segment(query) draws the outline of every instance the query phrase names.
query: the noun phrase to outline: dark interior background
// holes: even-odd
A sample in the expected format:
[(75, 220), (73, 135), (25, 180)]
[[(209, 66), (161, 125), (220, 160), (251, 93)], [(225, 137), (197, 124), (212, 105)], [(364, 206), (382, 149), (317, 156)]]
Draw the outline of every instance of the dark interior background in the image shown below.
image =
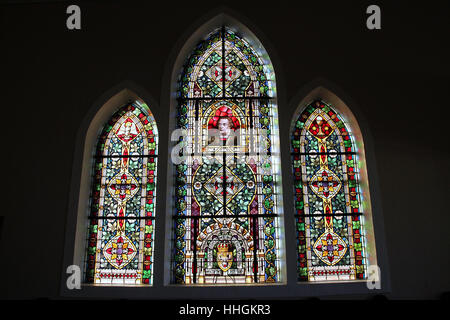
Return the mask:
[[(448, 1), (414, 3), (397, 1), (393, 4), (376, 1), (367, 2), (317, 1), (226, 2), (118, 1), (80, 2), (52, 1), (13, 1), (1, 3), (0, 48), (2, 157), (2, 194), (0, 246), (1, 298), (58, 298), (60, 282), (69, 194), (77, 132), (84, 117), (94, 102), (111, 88), (126, 80), (130, 80), (147, 90), (159, 104), (162, 100), (165, 67), (174, 45), (191, 25), (222, 4), (250, 20), (270, 42), (281, 65), (277, 73), (279, 94), (286, 98), (279, 106), (281, 125), (289, 125), (287, 104), (303, 86), (320, 76), (338, 85), (362, 108), (373, 136), (384, 220), (392, 289), (386, 296), (392, 299), (435, 299), (450, 290), (450, 238), (448, 231), (450, 225), (448, 201), (449, 179), (448, 99), (450, 63)], [(81, 5), (82, 29), (77, 31), (66, 30), (66, 7), (71, 4)], [(366, 28), (366, 7), (375, 3), (381, 7), (382, 30), (371, 31)], [(151, 106), (153, 112), (163, 117), (158, 130), (163, 131), (168, 117), (168, 106), (160, 105), (158, 110)], [(163, 140), (161, 152), (167, 147)]]

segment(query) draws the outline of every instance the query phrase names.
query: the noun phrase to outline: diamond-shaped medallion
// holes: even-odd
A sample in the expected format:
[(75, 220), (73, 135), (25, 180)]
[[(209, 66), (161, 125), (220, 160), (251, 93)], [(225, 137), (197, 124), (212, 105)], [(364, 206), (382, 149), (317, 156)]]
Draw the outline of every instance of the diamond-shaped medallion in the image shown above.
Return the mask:
[(329, 265), (334, 265), (340, 261), (344, 256), (347, 250), (347, 246), (341, 237), (332, 231), (329, 230), (325, 232), (318, 238), (313, 247), (314, 252), (320, 260)]
[(121, 171), (113, 178), (111, 180), (108, 186), (108, 190), (111, 195), (114, 199), (120, 203), (127, 201), (133, 197), (137, 193), (139, 189), (137, 180), (130, 173), (125, 171)]
[(241, 191), (245, 184), (226, 166), (225, 173), (225, 178), (224, 175), (223, 168), (219, 169), (204, 185), (205, 189), (209, 191), (212, 194), (223, 204), (224, 194), (225, 192), (226, 204), (237, 194)]
[(118, 233), (104, 246), (103, 253), (106, 259), (113, 267), (117, 269), (121, 269), (131, 262), (136, 255), (137, 251), (136, 247), (124, 233)]
[(334, 197), (339, 191), (342, 185), (340, 179), (331, 171), (327, 168), (321, 168), (313, 176), (310, 181), (310, 186), (314, 193), (324, 200), (328, 200)]

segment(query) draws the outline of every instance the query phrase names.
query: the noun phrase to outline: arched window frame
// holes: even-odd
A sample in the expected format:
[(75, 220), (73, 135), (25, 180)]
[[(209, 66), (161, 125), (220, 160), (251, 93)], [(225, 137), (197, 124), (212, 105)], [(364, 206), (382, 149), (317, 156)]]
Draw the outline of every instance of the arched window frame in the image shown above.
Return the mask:
[[(96, 284), (87, 281), (87, 261), (86, 253), (89, 241), (87, 236), (89, 229), (92, 199), (93, 176), (98, 157), (97, 148), (101, 134), (105, 126), (117, 112), (126, 107), (133, 104), (139, 105), (153, 117), (156, 124), (158, 116), (153, 113), (153, 109), (158, 110), (156, 101), (140, 87), (132, 82), (126, 81), (111, 89), (96, 101), (88, 111), (79, 129), (77, 136), (77, 144), (75, 148), (71, 190), (69, 201), (69, 211), (66, 229), (66, 242), (64, 254), (64, 268), (61, 274), (66, 274), (68, 265), (78, 267), (82, 288), (97, 287), (102, 287), (141, 286), (150, 286), (144, 282), (140, 284), (106, 283), (102, 284)], [(66, 281), (61, 281), (62, 292), (67, 292)], [(154, 255), (154, 239), (151, 254)], [(151, 201), (155, 203), (156, 197)], [(155, 148), (159, 149), (159, 143)], [(151, 217), (152, 223), (155, 217)]]
[[(206, 140), (200, 140), (204, 148), (200, 151), (194, 143), (190, 152), (197, 152), (193, 158), (187, 150), (183, 150), (188, 161), (178, 164), (173, 172), (176, 178), (173, 185), (178, 187), (171, 204), (174, 208), (173, 219), (174, 228), (173, 233), (177, 235), (176, 243), (173, 247), (176, 257), (177, 271), (184, 271), (186, 275), (179, 275), (174, 277), (185, 284), (208, 283), (212, 277), (206, 270), (213, 270), (211, 259), (214, 248), (205, 249), (200, 243), (214, 243), (218, 240), (210, 240), (216, 233), (238, 231), (235, 236), (242, 237), (242, 242), (236, 241), (238, 250), (245, 251), (245, 258), (236, 262), (238, 266), (234, 271), (241, 272), (239, 276), (213, 276), (218, 285), (226, 285), (238, 278), (246, 283), (239, 284), (261, 283), (268, 284), (285, 282), (284, 244), (281, 232), (283, 230), (282, 191), (279, 145), (278, 112), (277, 107), (275, 76), (271, 62), (263, 47), (252, 34), (244, 38), (235, 27), (224, 24), (203, 35), (204, 39), (189, 55), (186, 66), (180, 71), (182, 85), (178, 90), (178, 99), (177, 129), (185, 128), (189, 146), (196, 132), (199, 137), (206, 139), (207, 133), (199, 127), (200, 121), (206, 121), (209, 114), (220, 112), (224, 107), (214, 110), (220, 104), (229, 106), (228, 112), (233, 112), (233, 121), (240, 124), (243, 136), (238, 138), (242, 145), (220, 149), (220, 163), (226, 159), (226, 165), (219, 165), (224, 170), (234, 170), (229, 167), (237, 164), (229, 156), (239, 157), (242, 161), (245, 154), (246, 166), (255, 178), (250, 181), (254, 187), (245, 187), (241, 190), (253, 192), (255, 197), (248, 205), (245, 218), (251, 229), (244, 230), (239, 219), (232, 220), (232, 226), (225, 226), (224, 219), (219, 219), (220, 215), (227, 215), (229, 220), (231, 212), (223, 206), (223, 213), (216, 215), (219, 224), (200, 230), (199, 225), (208, 218), (202, 214), (205, 208), (198, 208), (198, 215), (191, 214), (191, 206), (200, 201), (194, 193), (189, 197), (179, 195), (180, 189), (189, 195), (191, 188), (186, 188), (191, 178), (195, 179), (195, 173), (186, 173), (194, 161), (208, 161), (209, 146)], [(233, 87), (233, 81), (229, 81), (230, 87), (226, 87), (225, 79), (221, 78), (219, 93), (212, 98), (206, 98), (199, 87), (190, 87), (197, 85), (196, 78), (204, 64), (214, 55), (224, 69), (226, 60), (217, 57), (225, 54), (225, 44), (231, 49), (227, 59), (237, 59), (231, 65), (243, 68), (250, 74), (249, 88), (231, 92), (227, 89)], [(261, 133), (267, 129), (270, 151), (264, 158), (259, 144), (257, 150), (246, 139), (263, 140)], [(208, 262), (203, 257), (203, 253), (197, 254), (197, 245), (208, 254)], [(192, 250), (191, 233), (199, 233)], [(229, 72), (245, 73), (232, 66)], [(256, 161), (251, 170), (248, 161)], [(262, 181), (264, 175), (273, 180)], [(198, 60), (198, 64), (191, 65), (191, 60)], [(250, 210), (250, 204), (256, 204), (256, 208)], [(177, 261), (179, 257), (186, 257), (182, 262)], [(214, 67), (210, 69), (201, 73), (208, 74)], [(210, 81), (211, 75), (203, 77)], [(271, 189), (271, 194), (262, 192)], [(201, 111), (204, 104), (208, 109)], [(225, 89), (230, 96), (224, 96)], [(179, 203), (186, 205), (179, 209)], [(187, 168), (180, 172), (179, 167)], [(221, 48), (216, 54), (215, 48)], [(214, 152), (220, 147), (214, 146)], [(267, 164), (269, 169), (262, 169)], [(273, 230), (270, 235), (266, 230)], [(188, 69), (189, 78), (185, 74)], [(185, 182), (179, 187), (181, 180)], [(179, 229), (183, 232), (180, 237)]]
[[(345, 123), (347, 129), (351, 132), (353, 147), (357, 150), (356, 154), (359, 168), (359, 179), (358, 183), (363, 200), (360, 204), (364, 213), (364, 228), (366, 244), (365, 248), (367, 265), (365, 269), (366, 273), (364, 279), (327, 281), (299, 281), (298, 265), (299, 259), (297, 231), (291, 229), (295, 234), (296, 243), (289, 253), (292, 258), (295, 250), (295, 259), (297, 266), (295, 273), (296, 280), (299, 285), (306, 287), (315, 287), (330, 288), (330, 293), (343, 294), (347, 292), (362, 293), (378, 293), (390, 291), (389, 267), (387, 260), (387, 249), (385, 245), (385, 239), (381, 197), (379, 192), (377, 171), (374, 153), (373, 139), (370, 133), (370, 129), (364, 114), (357, 104), (337, 86), (328, 80), (321, 78), (317, 78), (305, 86), (300, 91), (292, 100), (290, 104), (291, 110), (295, 110), (292, 117), (289, 132), (289, 139), (290, 143), (295, 124), (299, 117), (313, 101), (323, 101), (332, 108)], [(286, 209), (293, 212), (293, 222), (297, 218), (294, 198), (295, 194), (293, 185), (290, 185), (290, 189), (285, 196), (292, 196), (291, 200)], [(289, 152), (287, 146), (282, 152), (290, 154), (291, 167), (290, 178), (293, 183), (293, 169), (291, 144), (289, 144)], [(379, 289), (373, 290), (375, 283)], [(294, 279), (294, 271), (290, 276)]]
[[(356, 112), (357, 107), (355, 103), (348, 104), (357, 117), (363, 133), (366, 149), (366, 160), (370, 175), (373, 218), (375, 228), (378, 264), (381, 269), (381, 290), (369, 290), (365, 282), (312, 284), (297, 282), (295, 232), (293, 224), (286, 223), (285, 229), (287, 264), (287, 284), (273, 286), (241, 287), (210, 287), (206, 288), (173, 286), (169, 285), (170, 273), (170, 240), (165, 236), (171, 234), (170, 195), (159, 191), (156, 223), (157, 229), (155, 236), (155, 255), (165, 258), (155, 259), (155, 277), (154, 285), (143, 288), (98, 286), (82, 284), (82, 290), (69, 290), (66, 283), (68, 277), (67, 268), (71, 265), (82, 265), (85, 247), (86, 215), (86, 200), (89, 196), (90, 185), (84, 177), (90, 177), (91, 157), (89, 150), (93, 150), (98, 130), (117, 107), (135, 98), (139, 98), (132, 90), (151, 106), (157, 106), (156, 102), (144, 90), (127, 81), (110, 90), (95, 102), (85, 117), (77, 135), (75, 148), (66, 227), (66, 237), (61, 277), (60, 291), (62, 296), (82, 298), (112, 298), (181, 299), (194, 295), (197, 299), (226, 298), (295, 298), (321, 296), (337, 296), (349, 294), (363, 294), (370, 295), (389, 292), (390, 286), (387, 256), (385, 246), (380, 196), (377, 182), (373, 140), (371, 139), (367, 122), (360, 119), (360, 112)], [(252, 24), (234, 12), (222, 8), (212, 13), (209, 18), (202, 18), (197, 25), (187, 29), (181, 39), (175, 44), (166, 67), (163, 83), (160, 103), (171, 107), (168, 115), (157, 113), (158, 108), (152, 108), (159, 128), (170, 127), (168, 118), (174, 118), (176, 83), (175, 79), (185, 58), (202, 37), (216, 27), (224, 24), (236, 26), (244, 36), (249, 30), (232, 15), (248, 25)], [(295, 119), (302, 104), (312, 99), (312, 89), (325, 84), (335, 92), (334, 86), (323, 80), (313, 82), (307, 85), (288, 103), (284, 100), (285, 90), (282, 84), (283, 76), (281, 65), (268, 41), (258, 31), (258, 38), (264, 40), (264, 47), (270, 49), (272, 60), (277, 71), (279, 118), (282, 123)], [(283, 196), (285, 221), (294, 220), (291, 161), (289, 146), (290, 131), (288, 126), (281, 126), (280, 131), (280, 140), (287, 142), (281, 144), (281, 165), (283, 169)], [(166, 186), (171, 184), (172, 174), (167, 166), (172, 145), (166, 142), (170, 140), (169, 133), (164, 130), (160, 130), (159, 190), (166, 190)], [(105, 117), (96, 117), (97, 112)], [(168, 179), (163, 179), (165, 171)], [(346, 95), (339, 93), (342, 98)], [(253, 25), (252, 30), (257, 30)]]
[(154, 226), (157, 183), (158, 129), (149, 107), (141, 100), (134, 100), (122, 106), (111, 116), (109, 121), (105, 124), (98, 141), (96, 150), (90, 201), (89, 227), (87, 236), (88, 242), (86, 257), (85, 278), (88, 283), (98, 283), (116, 285), (139, 284), (152, 284), (153, 278), (153, 252)]

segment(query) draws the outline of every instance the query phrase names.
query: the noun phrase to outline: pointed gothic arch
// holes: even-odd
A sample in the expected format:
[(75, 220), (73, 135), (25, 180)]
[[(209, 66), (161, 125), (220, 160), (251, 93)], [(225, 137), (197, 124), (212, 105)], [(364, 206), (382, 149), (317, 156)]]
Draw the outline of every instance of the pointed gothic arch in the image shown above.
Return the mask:
[[(296, 266), (295, 249), (292, 243), (296, 236), (291, 217), (293, 213), (291, 197), (292, 179), (290, 170), (291, 162), (288, 142), (279, 146), (283, 154), (275, 167), (279, 168), (282, 164), (284, 171), (283, 187), (286, 199), (284, 210), (281, 195), (278, 199), (279, 219), (278, 239), (279, 247), (279, 284), (286, 285), (266, 286), (208, 286), (207, 290), (202, 286), (171, 286), (174, 240), (169, 238), (173, 234), (173, 200), (176, 196), (174, 187), (176, 167), (172, 166), (170, 157), (173, 147), (177, 145), (178, 140), (170, 141), (170, 137), (166, 138), (176, 128), (178, 107), (177, 91), (178, 77), (182, 71), (185, 60), (198, 43), (210, 32), (225, 25), (245, 39), (260, 56), (269, 70), (273, 72), (274, 68), (264, 48), (270, 49), (263, 36), (255, 31), (256, 36), (245, 26), (226, 12), (210, 19), (211, 15), (202, 19), (203, 25), (184, 36), (174, 48), (166, 66), (166, 71), (161, 92), (161, 108), (141, 89), (128, 82), (123, 83), (106, 94), (92, 107), (79, 132), (78, 140), (80, 144), (76, 146), (66, 237), (66, 245), (63, 274), (65, 274), (67, 266), (72, 264), (81, 266), (85, 265), (86, 235), (86, 218), (89, 208), (90, 182), (92, 163), (92, 152), (95, 148), (96, 139), (103, 125), (118, 107), (141, 97), (151, 105), (160, 128), (160, 146), (168, 148), (159, 155), (159, 175), (167, 173), (167, 179), (159, 179), (159, 187), (167, 190), (166, 194), (159, 192), (156, 222), (157, 228), (155, 243), (155, 266), (154, 281), (151, 286), (145, 285), (137, 290), (129, 286), (111, 289), (109, 285), (103, 286), (84, 284), (81, 291), (68, 290), (64, 276), (61, 282), (61, 290), (65, 296), (80, 297), (149, 298), (183, 298), (194, 296), (200, 299), (221, 298), (273, 298), (288, 297), (293, 298), (326, 295), (352, 294), (357, 293), (369, 294), (380, 291), (369, 291), (365, 280), (342, 283), (322, 283), (318, 286), (315, 282), (296, 283)], [(288, 105), (279, 97), (283, 92), (283, 86), (273, 92), (274, 104), (282, 106), (279, 111), (281, 121), (285, 123), (290, 122), (294, 109), (299, 116), (302, 107), (317, 91), (331, 103), (337, 105), (330, 90), (324, 90), (325, 84), (309, 86), (293, 99), (294, 103)], [(230, 223), (230, 247), (243, 253), (243, 259), (235, 261), (236, 265), (245, 263), (245, 253), (253, 242), (242, 227), (235, 228), (236, 224)], [(223, 228), (217, 223), (210, 225), (205, 237), (200, 239), (200, 247), (207, 248), (225, 253), (225, 247), (218, 247), (214, 238)], [(369, 255), (369, 264), (374, 265), (381, 261), (382, 273), (382, 290), (389, 290), (386, 274), (387, 266), (384, 251), (378, 250), (377, 257), (383, 258), (372, 261), (375, 255)], [(288, 126), (280, 126), (279, 130), (283, 141), (288, 141), (290, 133)], [(277, 84), (284, 78), (279, 64), (274, 63), (277, 71)], [(348, 99), (333, 87), (333, 92), (344, 98), (348, 106), (355, 111)], [(356, 113), (366, 143), (366, 127)], [(378, 213), (374, 220), (375, 230), (379, 230), (380, 221)], [(366, 158), (372, 162), (367, 165), (373, 172), (373, 152)], [(231, 117), (232, 122), (240, 124), (240, 113), (236, 111), (235, 117), (237, 122)], [(378, 232), (376, 244), (379, 250), (380, 239), (383, 234)], [(241, 237), (249, 241), (242, 246), (237, 240)], [(288, 223), (284, 229), (284, 211), (286, 212)], [(376, 179), (371, 176), (371, 187)], [(372, 206), (381, 206), (377, 200)], [(269, 50), (271, 58), (277, 57)], [(264, 47), (258, 39), (264, 40)], [(285, 237), (287, 240), (285, 251), (284, 247)], [(278, 110), (272, 109), (274, 116)], [(206, 127), (211, 122), (207, 118)], [(371, 197), (375, 194), (371, 188)], [(285, 255), (289, 264), (285, 264)], [(281, 194), (281, 179), (279, 189)], [(247, 257), (254, 261), (254, 257)], [(247, 265), (253, 267), (253, 263)]]
[(87, 255), (86, 262), (86, 282), (91, 283), (128, 284), (151, 284), (153, 272), (153, 249), (157, 167), (158, 132), (155, 120), (148, 106), (141, 100), (137, 99), (122, 106), (113, 114), (105, 125), (99, 138), (96, 148), (90, 206)]
[[(74, 246), (66, 251), (66, 261), (81, 268), (83, 283), (101, 283), (119, 286), (126, 284), (152, 284), (153, 266), (153, 244), (155, 205), (158, 135), (155, 119), (147, 104), (135, 92), (143, 93), (147, 101), (154, 105), (154, 100), (132, 82), (125, 81), (109, 91), (93, 105), (86, 116), (78, 133), (80, 144), (76, 148), (76, 157), (80, 162), (74, 164), (74, 179), (79, 179), (79, 184), (75, 184), (70, 206), (72, 214), (68, 218), (68, 224), (74, 228), (69, 227), (67, 237), (73, 237), (73, 242), (68, 240), (65, 242)], [(131, 236), (133, 225), (136, 233)], [(131, 136), (128, 140), (123, 134)], [(113, 226), (115, 230), (107, 229)]]
[[(168, 207), (173, 236), (170, 283), (192, 284), (199, 283), (216, 284), (235, 283), (239, 284), (283, 282), (285, 277), (281, 184), (281, 175), (275, 78), (272, 64), (263, 46), (249, 30), (226, 15), (220, 15), (209, 22), (208, 32), (204, 32), (189, 49), (183, 48), (184, 55), (174, 69), (172, 92), (171, 114), (175, 120), (170, 127), (182, 133), (172, 137), (172, 147), (188, 144), (177, 154), (186, 157), (168, 171)], [(218, 125), (223, 117), (227, 120), (235, 139), (221, 139)], [(206, 238), (217, 244), (209, 254), (202, 250)], [(241, 241), (248, 250), (237, 254), (233, 241)], [(228, 268), (221, 267), (218, 256), (228, 253)], [(245, 261), (245, 267), (239, 269), (237, 261)], [(220, 235), (212, 237), (218, 224)], [(258, 145), (266, 145), (266, 150), (256, 150)], [(210, 139), (214, 128), (218, 136)], [(241, 232), (230, 232), (235, 227)]]
[[(315, 282), (362, 280), (367, 280), (369, 266), (377, 266), (377, 256), (372, 217), (372, 207), (363, 136), (358, 122), (349, 107), (335, 94), (320, 84), (309, 92), (298, 105), (290, 127), (291, 139), (291, 155), (293, 171), (294, 204), (297, 241), (297, 280)], [(379, 281), (378, 273), (373, 279)]]

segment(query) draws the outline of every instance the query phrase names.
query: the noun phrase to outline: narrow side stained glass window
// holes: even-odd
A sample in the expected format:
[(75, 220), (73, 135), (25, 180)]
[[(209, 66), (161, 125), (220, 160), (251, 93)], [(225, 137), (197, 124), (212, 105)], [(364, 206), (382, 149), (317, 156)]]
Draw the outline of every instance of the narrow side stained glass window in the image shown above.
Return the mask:
[(153, 250), (157, 165), (158, 132), (154, 118), (146, 104), (139, 101), (135, 101), (121, 108), (113, 115), (105, 126), (99, 138), (95, 155), (95, 164), (93, 172), (93, 180), (87, 244), (86, 279), (87, 283), (125, 285), (126, 284), (152, 284), (153, 266)]
[(291, 148), (292, 153), (298, 253), (298, 281), (328, 281), (365, 279), (367, 262), (366, 249), (366, 238), (364, 226), (364, 212), (361, 212), (363, 198), (360, 186), (360, 173), (358, 167), (359, 153), (349, 123), (329, 105), (321, 100), (316, 100), (307, 106), (297, 119), (292, 133)]

